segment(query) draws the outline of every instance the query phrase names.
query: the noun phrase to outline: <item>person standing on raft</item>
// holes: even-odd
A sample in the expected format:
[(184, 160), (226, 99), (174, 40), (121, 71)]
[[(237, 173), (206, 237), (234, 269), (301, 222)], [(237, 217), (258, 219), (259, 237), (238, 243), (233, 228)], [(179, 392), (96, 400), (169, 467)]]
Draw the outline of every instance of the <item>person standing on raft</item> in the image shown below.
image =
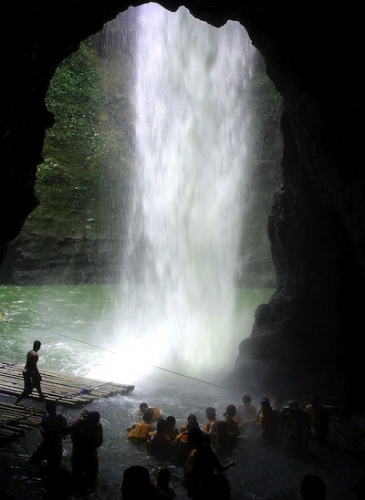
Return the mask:
[(31, 394), (34, 388), (38, 392), (40, 400), (44, 401), (45, 399), (41, 389), (41, 382), (42, 378), (38, 370), (37, 364), (39, 359), (38, 352), (41, 346), (41, 342), (37, 339), (33, 344), (33, 349), (27, 352), (26, 363), (23, 372), (24, 385), (24, 389), (20, 396), (15, 400), (14, 404), (18, 405), (23, 398), (27, 397)]

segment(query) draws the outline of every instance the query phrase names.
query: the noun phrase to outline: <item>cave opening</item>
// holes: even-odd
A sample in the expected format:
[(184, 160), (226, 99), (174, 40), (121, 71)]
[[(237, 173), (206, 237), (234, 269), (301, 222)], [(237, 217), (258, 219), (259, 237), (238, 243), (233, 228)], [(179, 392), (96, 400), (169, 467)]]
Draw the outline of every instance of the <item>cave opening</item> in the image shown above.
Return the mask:
[[(160, 292), (149, 285), (149, 294), (144, 293), (145, 307), (153, 310), (157, 322), (161, 322), (162, 311), (168, 309), (172, 317), (181, 316), (179, 322), (169, 320), (160, 331), (161, 338), (180, 339), (188, 316), (193, 324), (196, 309), (204, 310), (205, 319), (197, 318), (204, 335), (196, 335), (197, 327), (193, 326), (187, 336), (189, 346), (182, 361), (174, 354), (176, 366), (182, 373), (191, 362), (192, 353), (201, 351), (201, 345), (213, 344), (212, 349), (206, 351), (206, 364), (216, 357), (232, 366), (240, 341), (249, 335), (256, 306), (270, 297), (275, 285), (266, 226), (274, 189), (280, 186), (281, 135), (279, 129), (281, 102), (265, 72), (262, 58), (252, 46), (242, 26), (236, 25), (233, 39), (230, 25), (223, 49), (216, 34), (225, 28), (215, 28), (195, 19), (186, 11), (180, 32), (174, 33), (169, 53), (157, 65), (170, 66), (169, 73), (176, 78), (176, 59), (188, 66), (187, 55), (200, 59), (183, 91), (184, 96), (190, 92), (190, 102), (183, 102), (181, 113), (187, 114), (186, 123), (195, 120), (195, 127), (175, 141), (168, 133), (173, 126), (158, 123), (152, 134), (151, 145), (160, 132), (159, 158), (166, 154), (166, 143), (177, 142), (177, 149), (167, 153), (176, 163), (180, 157), (185, 159), (179, 167), (199, 163), (214, 150), (211, 171), (205, 164), (201, 171), (187, 171), (175, 195), (175, 207), (161, 210), (175, 213), (182, 205), (201, 204), (199, 219), (195, 220), (196, 210), (178, 215), (182, 221), (178, 230), (164, 218), (159, 223), (167, 232), (152, 240), (141, 234), (139, 225), (146, 226), (146, 220), (130, 223), (128, 217), (136, 201), (130, 198), (136, 189), (136, 177), (143, 175), (136, 170), (136, 149), (138, 141), (136, 130), (136, 37), (138, 13), (143, 7), (130, 9), (106, 25), (102, 31), (83, 43), (78, 51), (65, 61), (57, 71), (48, 91), (47, 107), (55, 116), (55, 125), (48, 131), (43, 151), (44, 161), (38, 168), (36, 190), (41, 203), (26, 223), (21, 234), (12, 246), (16, 255), (12, 280), (45, 285), (60, 284), (124, 284), (114, 297), (114, 321), (110, 326), (114, 336), (120, 338), (119, 324), (126, 324), (129, 342), (136, 342), (152, 318), (144, 319), (137, 329), (134, 324), (141, 305), (141, 293), (131, 292), (137, 281), (156, 280), (156, 274), (162, 266), (162, 273), (157, 280), (165, 295), (157, 314), (156, 297)], [(185, 251), (185, 257), (176, 263), (170, 255), (151, 265), (151, 248), (154, 244), (153, 259), (161, 256), (165, 243), (175, 252), (183, 230), (185, 239), (178, 249)], [(211, 219), (211, 235), (202, 242), (200, 232), (207, 218)], [(154, 236), (156, 217), (149, 206), (145, 211), (150, 217), (150, 237)], [(41, 247), (48, 238), (52, 243), (46, 252), (35, 252), (34, 242), (38, 239)], [(185, 70), (180, 68), (176, 82), (162, 84), (178, 87), (183, 85)], [(204, 44), (194, 53), (194, 35), (203, 32)], [(209, 194), (207, 187), (214, 171), (219, 171), (218, 182)], [(227, 181), (223, 174), (235, 163), (236, 176)], [(204, 102), (194, 100), (202, 90), (196, 84), (204, 79)], [(147, 189), (140, 197), (152, 194), (151, 200), (161, 199), (161, 194)], [(212, 85), (225, 95), (206, 97)], [(245, 185), (236, 175), (245, 162)], [(134, 306), (129, 309), (125, 306), (125, 296), (133, 296)], [(141, 119), (154, 121), (158, 107), (151, 107), (150, 116)], [(187, 252), (194, 246), (198, 259), (194, 262)], [(170, 22), (179, 16), (162, 8)], [(225, 199), (225, 205), (211, 206), (220, 196)], [(223, 61), (218, 74), (213, 68), (219, 58)], [(216, 356), (222, 353), (222, 334), (226, 343), (225, 356)], [(140, 63), (141, 67), (152, 57), (149, 53)], [(197, 181), (204, 175), (206, 181), (199, 186)], [(168, 281), (183, 269), (185, 274)], [(161, 31), (158, 26), (152, 36), (156, 38)], [(169, 101), (162, 104), (170, 114)], [(232, 247), (236, 247), (236, 258), (232, 259)], [(238, 203), (245, 198), (245, 210)], [(157, 102), (160, 97), (157, 93), (151, 98)], [(154, 328), (149, 338), (156, 340)], [(187, 156), (188, 149), (193, 149), (193, 156)], [(156, 81), (156, 93), (162, 81)], [(166, 364), (159, 358), (154, 364)], [(232, 201), (230, 191), (237, 191)], [(164, 33), (163, 45), (169, 37)], [(235, 134), (240, 127), (246, 131)], [(218, 128), (225, 129), (219, 137)], [(165, 195), (168, 184), (161, 189)], [(143, 83), (151, 87), (151, 80)], [(244, 109), (250, 101), (250, 110)], [(199, 254), (203, 245), (205, 254)]]

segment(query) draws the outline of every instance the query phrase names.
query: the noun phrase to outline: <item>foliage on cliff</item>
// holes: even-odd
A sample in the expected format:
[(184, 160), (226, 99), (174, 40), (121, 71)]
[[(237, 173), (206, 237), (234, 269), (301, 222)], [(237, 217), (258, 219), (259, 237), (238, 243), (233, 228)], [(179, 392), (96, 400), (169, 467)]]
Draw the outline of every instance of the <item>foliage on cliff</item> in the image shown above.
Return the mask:
[[(127, 130), (118, 123), (116, 105), (126, 117), (131, 115), (125, 91), (119, 94), (118, 102), (112, 102), (108, 90), (110, 84), (105, 75), (105, 63), (98, 47), (98, 38), (94, 38), (81, 44), (80, 49), (63, 63), (53, 78), (47, 97), (47, 107), (55, 116), (55, 125), (48, 131), (44, 147), (44, 162), (39, 166), (36, 186), (40, 204), (39, 208), (32, 214), (30, 222), (49, 234), (69, 236), (73, 235), (77, 237), (89, 230), (91, 218), (94, 238), (107, 224), (108, 213), (105, 207), (105, 201), (109, 196), (108, 187), (117, 184), (123, 184), (128, 178), (128, 165), (125, 159), (130, 157)], [(127, 77), (117, 81), (120, 86), (125, 87)], [(113, 134), (110, 134), (111, 126), (103, 127), (103, 123), (112, 123)]]

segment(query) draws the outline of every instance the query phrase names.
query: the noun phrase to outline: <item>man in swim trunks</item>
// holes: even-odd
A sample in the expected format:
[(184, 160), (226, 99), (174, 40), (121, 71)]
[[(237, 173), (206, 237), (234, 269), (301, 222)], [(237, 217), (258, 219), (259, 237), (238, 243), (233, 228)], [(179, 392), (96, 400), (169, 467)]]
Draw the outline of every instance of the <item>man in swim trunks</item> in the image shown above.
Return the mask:
[(24, 389), (22, 393), (16, 400), (14, 404), (19, 404), (22, 399), (30, 395), (35, 388), (38, 393), (40, 401), (45, 399), (41, 389), (41, 381), (42, 379), (37, 367), (38, 359), (39, 359), (38, 352), (41, 346), (41, 342), (39, 340), (35, 340), (33, 345), (33, 349), (27, 353), (26, 362), (23, 372), (24, 385)]

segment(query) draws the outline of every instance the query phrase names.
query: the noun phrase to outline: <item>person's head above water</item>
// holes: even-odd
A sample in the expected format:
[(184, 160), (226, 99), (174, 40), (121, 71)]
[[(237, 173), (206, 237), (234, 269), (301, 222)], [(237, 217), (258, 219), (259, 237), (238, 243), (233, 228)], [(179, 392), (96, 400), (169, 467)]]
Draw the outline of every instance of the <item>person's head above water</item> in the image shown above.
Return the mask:
[(35, 340), (33, 344), (33, 349), (34, 351), (38, 351), (39, 350), (41, 346), (41, 342), (39, 340)]
[(121, 491), (123, 500), (135, 500), (138, 498), (150, 498), (151, 490), (151, 481), (150, 474), (147, 468), (139, 465), (134, 465), (129, 467), (124, 471), (123, 476), (121, 487)]
[(45, 405), (46, 411), (49, 413), (56, 413), (57, 407), (57, 401), (53, 400), (48, 400)]
[(242, 399), (243, 404), (250, 405), (252, 400), (251, 396), (246, 394), (246, 395), (243, 396)]
[(190, 428), (192, 426), (199, 426), (197, 419), (197, 416), (195, 414), (191, 414), (188, 416), (187, 423), (187, 427)]
[(144, 422), (148, 423), (152, 423), (154, 419), (154, 417), (153, 410), (149, 408), (143, 413), (143, 417), (142, 418)]
[(194, 446), (198, 445), (198, 444), (202, 443), (203, 439), (203, 433), (201, 429), (197, 426), (191, 426), (188, 430), (187, 434), (188, 436), (188, 443)]
[(206, 417), (210, 420), (215, 420), (216, 418), (216, 409), (213, 407), (207, 407), (205, 411), (206, 415)]
[(325, 482), (322, 477), (315, 474), (308, 474), (303, 477), (300, 488), (301, 493), (303, 500), (325, 500), (327, 497), (327, 490)]
[(236, 406), (234, 405), (228, 405), (224, 414), (225, 417), (235, 417), (236, 413)]

